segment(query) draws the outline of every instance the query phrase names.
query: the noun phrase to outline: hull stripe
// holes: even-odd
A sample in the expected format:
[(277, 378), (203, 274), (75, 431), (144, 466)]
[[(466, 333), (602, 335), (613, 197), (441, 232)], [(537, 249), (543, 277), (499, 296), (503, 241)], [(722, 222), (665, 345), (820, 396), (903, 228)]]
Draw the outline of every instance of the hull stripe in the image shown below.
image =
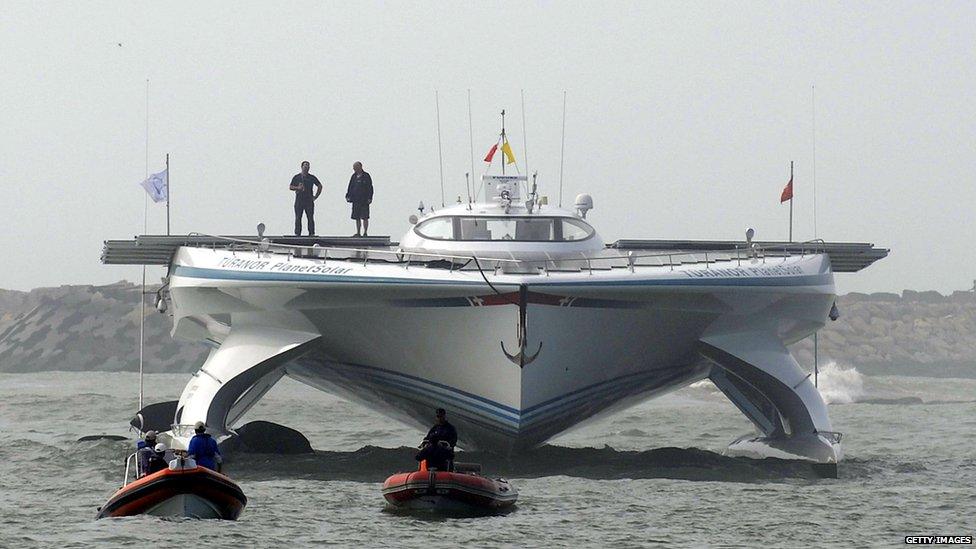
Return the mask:
[[(493, 423), (509, 432), (515, 429), (523, 429), (533, 424), (547, 421), (560, 414), (565, 408), (581, 401), (598, 397), (625, 387), (630, 389), (632, 385), (657, 377), (666, 376), (663, 372), (656, 370), (633, 373), (591, 385), (549, 400), (521, 411), (478, 397), (474, 397), (488, 405), (481, 405), (464, 398), (474, 396), (453, 387), (390, 371), (368, 366), (334, 363), (330, 362), (328, 367), (345, 376), (354, 375), (366, 381), (384, 387), (384, 392), (409, 392), (434, 402), (447, 401), (471, 414)], [(376, 372), (364, 372), (355, 370), (370, 370)], [(407, 383), (403, 378), (415, 380)], [(507, 413), (502, 413), (498, 409), (506, 409)]]
[[(177, 265), (174, 271), (174, 275), (191, 278), (222, 280), (251, 280), (297, 282), (332, 282), (366, 284), (443, 285), (452, 286), (474, 286), (485, 287), (484, 281), (420, 279), (385, 277), (351, 276), (323, 274), (313, 275), (298, 273), (255, 272), (201, 268)], [(814, 275), (761, 277), (723, 278), (664, 278), (635, 280), (579, 281), (553, 282), (542, 279), (530, 285), (534, 287), (581, 287), (682, 286), (814, 286), (832, 284), (832, 274), (828, 272)], [(498, 286), (516, 286), (517, 282), (494, 282)]]
[(372, 366), (357, 364), (330, 362), (330, 367), (340, 366), (350, 371), (357, 370), (364, 370), (374, 372), (379, 375), (383, 375), (395, 381), (399, 384), (406, 380), (437, 389), (441, 389), (457, 396), (461, 396), (478, 401), (488, 406), (508, 414), (498, 414), (516, 419), (520, 412), (520, 410), (468, 392), (459, 389), (451, 386), (408, 374), (398, 372)]

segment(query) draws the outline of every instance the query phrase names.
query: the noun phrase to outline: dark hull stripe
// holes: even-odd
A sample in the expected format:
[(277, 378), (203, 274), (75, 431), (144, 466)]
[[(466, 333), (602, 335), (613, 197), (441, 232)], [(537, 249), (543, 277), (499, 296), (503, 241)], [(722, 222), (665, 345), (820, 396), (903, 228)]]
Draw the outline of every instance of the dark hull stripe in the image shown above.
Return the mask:
[[(727, 278), (664, 278), (635, 280), (547, 281), (543, 278), (530, 284), (535, 287), (577, 287), (582, 288), (601, 287), (664, 286), (712, 287), (731, 286), (777, 287), (788, 286), (813, 286), (831, 284), (833, 279), (831, 272), (812, 275)], [(223, 280), (251, 280), (293, 282), (330, 282), (365, 284), (436, 285), (459, 286), (487, 286), (483, 281), (474, 281), (351, 276), (338, 275), (239, 271), (193, 267), (176, 265), (174, 275), (192, 278)], [(495, 282), (495, 286), (516, 286), (517, 282)]]

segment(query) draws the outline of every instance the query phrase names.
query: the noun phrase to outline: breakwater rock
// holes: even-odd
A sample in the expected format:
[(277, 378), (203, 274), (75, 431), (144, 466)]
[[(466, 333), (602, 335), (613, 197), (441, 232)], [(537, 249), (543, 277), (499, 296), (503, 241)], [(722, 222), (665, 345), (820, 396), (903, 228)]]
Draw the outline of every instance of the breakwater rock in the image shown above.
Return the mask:
[[(35, 289), (28, 292), (0, 290), (0, 372), (26, 372), (50, 370), (71, 371), (137, 371), (139, 362), (140, 306), (139, 301), (141, 286), (126, 282), (103, 286), (77, 285)], [(202, 344), (175, 340), (170, 335), (171, 319), (152, 308), (154, 288), (149, 288), (145, 313), (145, 368), (147, 372), (189, 372), (197, 370), (210, 349)]]
[[(856, 366), (862, 373), (879, 374), (913, 374), (934, 377), (959, 377), (976, 378), (976, 294), (971, 291), (958, 291), (946, 296), (934, 291), (919, 292), (907, 290), (901, 294), (887, 293), (864, 294), (853, 293), (838, 297), (837, 304), (841, 317), (820, 331), (818, 345), (821, 364), (832, 360), (841, 365)], [(802, 366), (813, 366), (813, 339), (806, 339), (794, 345), (792, 351)]]

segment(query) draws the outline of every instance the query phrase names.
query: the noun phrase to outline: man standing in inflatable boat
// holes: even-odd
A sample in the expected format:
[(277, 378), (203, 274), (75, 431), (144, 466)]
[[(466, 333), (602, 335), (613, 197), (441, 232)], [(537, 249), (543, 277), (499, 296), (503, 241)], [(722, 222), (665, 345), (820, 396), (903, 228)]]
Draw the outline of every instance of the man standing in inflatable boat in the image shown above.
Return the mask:
[(221, 455), (216, 440), (206, 432), (206, 426), (202, 421), (198, 421), (195, 425), (195, 434), (188, 444), (187, 453), (195, 458), (197, 464), (212, 470), (219, 472), (219, 464), (222, 460)]

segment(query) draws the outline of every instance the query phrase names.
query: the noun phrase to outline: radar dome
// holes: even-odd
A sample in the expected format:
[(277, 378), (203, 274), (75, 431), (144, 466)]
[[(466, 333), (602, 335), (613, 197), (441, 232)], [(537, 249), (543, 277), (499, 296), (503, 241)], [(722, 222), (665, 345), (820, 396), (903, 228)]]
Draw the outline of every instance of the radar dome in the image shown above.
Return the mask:
[(575, 207), (579, 213), (582, 218), (586, 218), (586, 213), (591, 209), (593, 209), (593, 201), (592, 197), (588, 194), (583, 193), (578, 195), (575, 200)]

